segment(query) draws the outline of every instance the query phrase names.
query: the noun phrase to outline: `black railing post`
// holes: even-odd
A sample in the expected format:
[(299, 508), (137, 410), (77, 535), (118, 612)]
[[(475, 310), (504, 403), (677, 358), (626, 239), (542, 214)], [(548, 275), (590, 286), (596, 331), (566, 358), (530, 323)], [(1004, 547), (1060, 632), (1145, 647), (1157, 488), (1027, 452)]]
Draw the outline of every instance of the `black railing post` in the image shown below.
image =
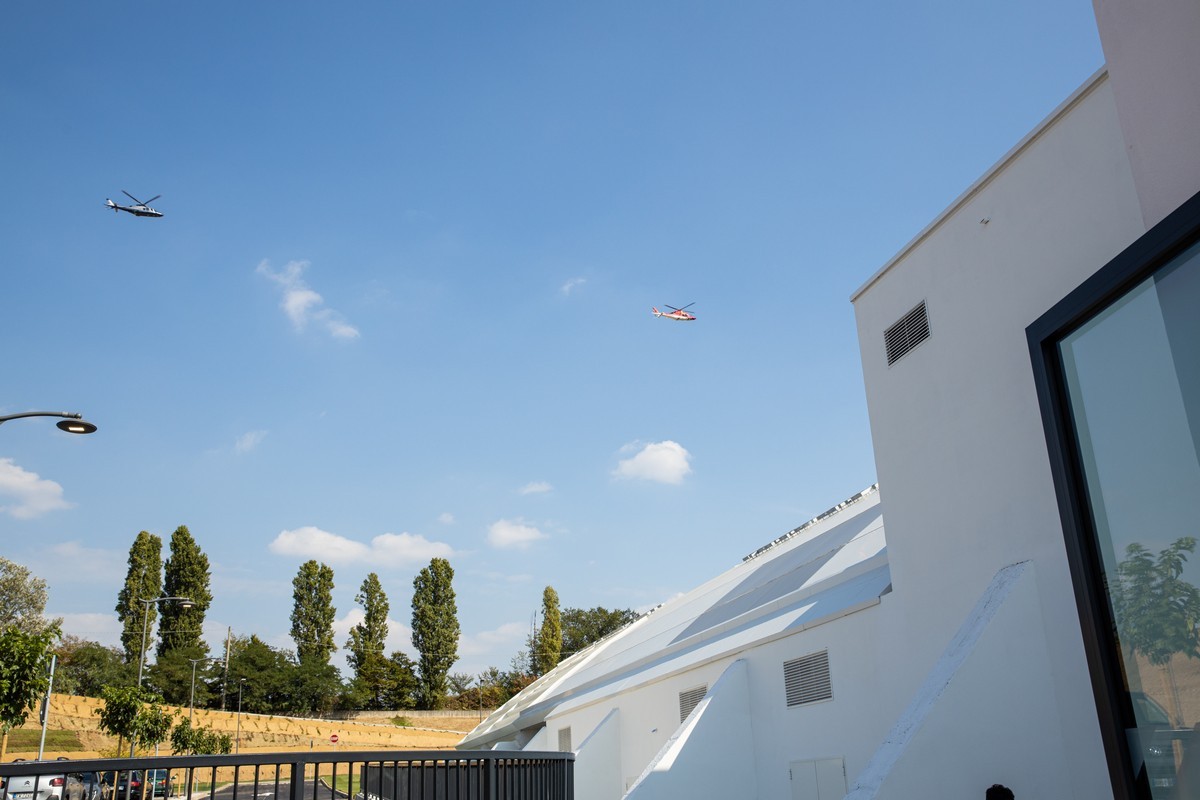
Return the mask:
[(306, 762), (302, 759), (292, 762), (291, 767), (292, 772), (289, 790), (289, 800), (302, 800), (303, 796), (303, 790), (306, 768)]

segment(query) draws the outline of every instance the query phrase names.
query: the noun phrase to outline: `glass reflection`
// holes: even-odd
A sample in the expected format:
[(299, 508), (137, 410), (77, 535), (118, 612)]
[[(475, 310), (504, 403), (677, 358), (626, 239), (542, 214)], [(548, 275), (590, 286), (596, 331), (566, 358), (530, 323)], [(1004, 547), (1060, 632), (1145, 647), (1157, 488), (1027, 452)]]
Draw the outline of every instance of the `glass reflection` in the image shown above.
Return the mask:
[(1061, 342), (1060, 347), (1079, 452), (1114, 622), (1114, 646), (1120, 653), (1137, 726), (1129, 731), (1134, 773), (1142, 775), (1154, 798), (1200, 798), (1200, 739), (1194, 744), (1200, 719), (1200, 558), (1194, 557), (1200, 530), (1200, 289), (1200, 247), (1191, 248)]

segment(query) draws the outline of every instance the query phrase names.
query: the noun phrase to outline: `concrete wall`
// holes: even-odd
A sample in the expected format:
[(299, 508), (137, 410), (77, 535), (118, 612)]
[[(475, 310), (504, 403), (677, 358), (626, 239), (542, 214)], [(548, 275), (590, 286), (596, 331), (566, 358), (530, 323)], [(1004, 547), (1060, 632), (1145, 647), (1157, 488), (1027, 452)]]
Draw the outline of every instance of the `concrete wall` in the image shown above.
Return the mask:
[[(886, 509), (889, 552), (895, 594), (883, 632), (891, 650), (906, 656), (893, 662), (892, 691), (910, 697), (993, 575), (1006, 565), (1028, 560), (1035, 565), (1041, 628), (1049, 641), (1042, 661), (1030, 665), (1031, 691), (1053, 698), (1055, 712), (1072, 733), (1062, 751), (1025, 765), (1032, 785), (1052, 785), (1067, 770), (1078, 797), (1111, 796), (1087, 670), (1025, 336), (1025, 327), (1145, 231), (1110, 83), (1101, 73), (964, 195), (856, 295), (855, 307), (881, 494)], [(884, 330), (923, 299), (927, 304), (931, 338), (889, 368), (884, 349)], [(951, 736), (931, 769), (948, 770), (951, 785), (971, 778), (980, 755), (969, 738)], [(997, 666), (993, 678), (1003, 686), (1004, 672)], [(1014, 748), (1022, 734), (1011, 731)]]

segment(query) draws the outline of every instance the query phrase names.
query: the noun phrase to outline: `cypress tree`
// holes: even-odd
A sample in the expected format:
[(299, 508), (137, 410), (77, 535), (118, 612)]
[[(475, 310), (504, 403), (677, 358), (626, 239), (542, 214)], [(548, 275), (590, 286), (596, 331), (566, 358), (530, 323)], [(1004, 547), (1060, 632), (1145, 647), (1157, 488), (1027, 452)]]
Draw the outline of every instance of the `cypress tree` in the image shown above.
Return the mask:
[(412, 606), (412, 643), (418, 654), (418, 675), (417, 700), (420, 708), (436, 709), (441, 707), (447, 692), (447, 673), (457, 659), (457, 650), (460, 627), (457, 617), (455, 594), (452, 584), (454, 571), (446, 559), (433, 558), (428, 567), (422, 569), (415, 578)]
[[(115, 609), (122, 624), (121, 642), (124, 650), (126, 662), (136, 664), (140, 656), (143, 639), (143, 624), (151, 631), (158, 614), (157, 604), (149, 604), (148, 613), (146, 604), (139, 601), (156, 599), (162, 595), (162, 567), (161, 556), (162, 542), (160, 538), (145, 531), (140, 531), (130, 549), (127, 574), (123, 588), (119, 592)], [(147, 637), (147, 649), (150, 641)]]

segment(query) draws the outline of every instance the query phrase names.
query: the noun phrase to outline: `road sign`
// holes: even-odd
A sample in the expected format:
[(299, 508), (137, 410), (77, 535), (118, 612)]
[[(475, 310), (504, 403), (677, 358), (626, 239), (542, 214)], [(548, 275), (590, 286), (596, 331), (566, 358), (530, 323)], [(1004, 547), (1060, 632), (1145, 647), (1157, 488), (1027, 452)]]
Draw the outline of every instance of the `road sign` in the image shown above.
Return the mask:
[(334, 744), (338, 742), (339, 738), (338, 734), (335, 733), (330, 735), (330, 742)]

